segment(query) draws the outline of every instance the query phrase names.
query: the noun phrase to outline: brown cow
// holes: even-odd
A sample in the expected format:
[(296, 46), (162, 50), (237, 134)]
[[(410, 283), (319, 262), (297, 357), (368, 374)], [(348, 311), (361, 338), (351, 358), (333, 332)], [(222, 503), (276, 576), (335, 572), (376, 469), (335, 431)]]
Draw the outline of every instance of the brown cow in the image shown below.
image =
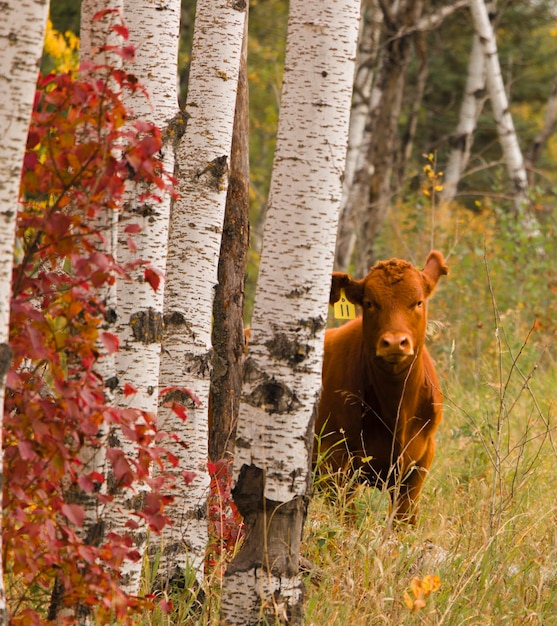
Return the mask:
[(434, 434), (442, 418), (442, 396), (432, 360), (424, 344), (426, 331), (426, 300), (432, 293), (440, 277), (448, 272), (442, 254), (431, 250), (422, 272), (404, 260), (394, 259), (377, 263), (365, 278), (358, 281), (343, 273), (333, 273), (330, 303), (336, 303), (343, 288), (348, 300), (362, 307), (363, 315), (339, 327), (326, 332), (323, 371), (323, 386), (316, 425), (316, 434), (320, 437), (319, 454), (335, 470), (348, 467), (361, 470), (363, 477), (372, 484), (389, 487), (395, 519), (413, 523), (415, 519), (415, 505), (434, 455)]

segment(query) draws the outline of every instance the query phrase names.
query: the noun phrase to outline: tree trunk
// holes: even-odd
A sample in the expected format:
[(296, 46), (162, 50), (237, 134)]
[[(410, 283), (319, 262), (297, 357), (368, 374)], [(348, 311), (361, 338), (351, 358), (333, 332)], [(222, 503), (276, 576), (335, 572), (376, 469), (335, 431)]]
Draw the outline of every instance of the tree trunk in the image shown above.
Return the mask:
[[(81, 0), (80, 26), (80, 64), (88, 62), (99, 64), (111, 63), (115, 65), (121, 63), (121, 59), (116, 55), (101, 51), (101, 47), (109, 45), (122, 45), (121, 37), (109, 27), (122, 21), (124, 0)], [(113, 8), (114, 11), (97, 20), (92, 19), (97, 12)]]
[(428, 73), (429, 75), (426, 55), (426, 38), (424, 33), (420, 31), (415, 33), (415, 49), (419, 64), (416, 80), (416, 85), (409, 112), (406, 127), (401, 143), (400, 155), (398, 159), (397, 168), (397, 179), (396, 183), (397, 191), (403, 185), (406, 172), (406, 165), (411, 160), (420, 111), (422, 109), (423, 99), (427, 83)]
[(245, 520), (247, 538), (229, 567), (223, 583), (221, 621), (231, 626), (275, 622), (294, 624), (302, 623), (302, 583), (299, 572), (299, 549), (309, 496), (314, 417), (320, 389), (323, 342), (345, 159), (359, 18), (359, 0), (324, 0), (318, 3), (291, 0), (284, 79), (275, 157), (259, 274), (236, 441), (234, 465), (234, 499)]
[[(207, 537), (207, 506), (209, 479), (207, 471), (208, 449), (208, 404), (211, 367), (211, 322), (227, 190), (237, 88), (247, 3), (221, 0), (198, 0), (197, 5), (186, 108), (187, 127), (178, 147), (176, 173), (179, 197), (175, 202), (172, 213), (165, 301), (165, 330), (160, 382), (163, 404), (174, 401), (187, 406), (188, 419), (185, 423), (164, 405), (160, 411), (160, 428), (173, 437), (166, 445), (180, 461), (176, 471), (179, 480), (172, 494), (176, 500), (166, 510), (173, 523), (164, 530), (160, 570), (162, 579), (169, 580), (191, 566), (201, 580)], [(184, 481), (183, 473), (194, 480), (189, 484)], [(191, 401), (190, 394), (194, 394), (197, 401)]]
[(515, 210), (519, 213), (523, 210), (526, 200), (526, 194), (528, 185), (523, 156), (518, 141), (509, 107), (508, 100), (500, 68), (495, 37), (484, 0), (470, 0), (470, 7), (475, 29), (480, 41), (484, 54), (486, 70), (486, 84), (501, 146), (509, 178), (511, 182)]
[(441, 203), (446, 205), (453, 201), (457, 191), (458, 185), (467, 166), (469, 159), (473, 141), (473, 135), (485, 101), (485, 58), (478, 35), (474, 35), (468, 66), (467, 77), (463, 98), (461, 104), (457, 128), (455, 133), (451, 138), (452, 149), (450, 153), (443, 181), (443, 188), (440, 194)]
[(357, 236), (357, 224), (361, 215), (360, 206), (366, 205), (369, 192), (369, 182), (373, 168), (367, 160), (371, 139), (371, 129), (368, 123), (373, 109), (378, 103), (372, 96), (373, 80), (383, 16), (376, 0), (363, 0), (362, 14), (354, 84), (347, 157), (345, 169), (335, 256), (335, 267), (340, 271), (346, 271), (351, 260)]
[[(391, 175), (394, 168), (400, 178), (412, 146), (412, 140), (417, 118), (415, 114), (427, 76), (427, 68), (421, 43), (425, 31), (438, 28), (443, 20), (468, 4), (468, 0), (456, 0), (452, 4), (440, 7), (422, 16), (423, 3), (407, 1), (388, 3), (383, 0), (367, 0), (377, 32), (382, 24), (382, 39), (384, 45), (379, 45), (379, 31), (373, 35), (373, 40), (380, 50), (376, 73), (367, 104), (367, 117), (357, 159), (356, 174), (352, 177), (348, 168), (346, 177), (335, 264), (337, 269), (345, 270), (352, 259), (354, 247), (358, 246), (358, 257), (356, 261), (364, 275), (374, 259), (373, 250), (374, 242), (388, 209), (393, 190)], [(403, 148), (399, 147), (398, 128), (407, 68), (412, 54), (412, 41), (418, 53), (423, 54), (417, 89), (418, 95), (414, 103)], [(377, 15), (377, 6), (381, 6), (382, 16)]]
[[(18, 3), (12, 2), (4, 4), (0, 24), (0, 117), (1, 140), (0, 145), (0, 363), (0, 417), (3, 413), (6, 375), (10, 367), (12, 354), (9, 344), (9, 320), (14, 241), (21, 172), (37, 79), (37, 73), (42, 53), (43, 41), (49, 5), (46, 0), (22, 0)], [(9, 619), (3, 581), (2, 551), (0, 538), (0, 624), (7, 624)], [(2, 471), (2, 455), (0, 446), (0, 474)]]
[(535, 167), (544, 146), (555, 130), (557, 114), (557, 79), (556, 77), (547, 103), (543, 126), (534, 141), (528, 154), (526, 167), (531, 185), (534, 178)]
[[(161, 156), (166, 172), (172, 172), (174, 168), (174, 147), (168, 131), (174, 118), (179, 117), (176, 87), (180, 8), (180, 0), (159, 0), (147, 3), (126, 0), (124, 4), (125, 22), (130, 32), (130, 43), (135, 46), (134, 70), (148, 95), (148, 100), (141, 91), (129, 96), (128, 106), (132, 112), (132, 120), (142, 120), (156, 124), (167, 138)], [(139, 266), (130, 280), (117, 280), (117, 317), (115, 328), (120, 341), (120, 348), (116, 355), (116, 373), (118, 380), (116, 403), (121, 407), (132, 407), (155, 415), (158, 408), (158, 389), (163, 317), (163, 290), (162, 285), (155, 291), (144, 277), (145, 267)], [(118, 233), (118, 259), (121, 264), (138, 258), (145, 259), (162, 274), (165, 270), (171, 202), (170, 194), (159, 191), (160, 201), (145, 195), (148, 190), (130, 183), (126, 201), (119, 216)], [(124, 490), (117, 495), (118, 506), (112, 509), (108, 527), (123, 531), (131, 510), (142, 501), (136, 494)], [(137, 563), (125, 562), (122, 568), (123, 587), (130, 593), (138, 594), (142, 564), (140, 559)], [(131, 442), (125, 441), (118, 430), (111, 433), (111, 445), (122, 448), (130, 455), (134, 455), (135, 447)], [(143, 553), (147, 534), (145, 527), (134, 533), (134, 540), (139, 551)], [(139, 225), (140, 231), (133, 235), (134, 246), (128, 246), (130, 225)], [(128, 382), (137, 390), (133, 395), (125, 395), (124, 388)]]
[(246, 19), (238, 86), (231, 153), (229, 182), (218, 268), (218, 282), (215, 292), (212, 338), (213, 352), (213, 368), (210, 393), (212, 419), (209, 435), (209, 456), (214, 461), (225, 458), (231, 458), (241, 392), (244, 357), (245, 353), (243, 312), (245, 279), (249, 241), (249, 100), (247, 74), (247, 23)]
[(403, 34), (411, 31), (421, 17), (424, 6), (424, 0), (404, 0), (399, 3), (397, 13), (393, 14), (384, 9), (385, 35), (385, 45), (382, 57), (382, 62), (377, 79), (377, 88), (380, 94), (380, 104), (375, 110), (371, 121), (372, 137), (368, 156), (368, 160), (373, 167), (366, 213), (363, 222), (362, 236), (359, 243), (359, 255), (357, 273), (365, 275), (375, 260), (374, 248), (376, 237), (389, 209), (391, 198), (391, 180), (397, 151), (399, 147), (398, 124), (406, 81), (408, 67), (412, 57), (412, 34)]

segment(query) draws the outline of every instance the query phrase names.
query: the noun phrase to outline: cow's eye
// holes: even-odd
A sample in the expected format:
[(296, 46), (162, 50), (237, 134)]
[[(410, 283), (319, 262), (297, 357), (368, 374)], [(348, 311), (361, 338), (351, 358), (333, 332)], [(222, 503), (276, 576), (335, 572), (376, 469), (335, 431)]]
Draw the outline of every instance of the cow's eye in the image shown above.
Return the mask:
[(370, 300), (365, 300), (367, 301), (364, 301), (365, 308), (368, 310), (372, 310), (376, 308), (376, 307), (375, 303)]
[(419, 310), (423, 308), (423, 301), (421, 300), (419, 301), (417, 301), (415, 305), (415, 308)]

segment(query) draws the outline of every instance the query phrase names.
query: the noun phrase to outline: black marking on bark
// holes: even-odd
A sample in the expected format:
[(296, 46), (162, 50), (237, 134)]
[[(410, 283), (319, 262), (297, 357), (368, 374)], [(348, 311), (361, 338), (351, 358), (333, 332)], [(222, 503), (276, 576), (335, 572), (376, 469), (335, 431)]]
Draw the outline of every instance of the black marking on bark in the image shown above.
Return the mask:
[(237, 0), (233, 3), (232, 8), (235, 10), (239, 11), (243, 11), (245, 10), (247, 5), (246, 4), (245, 0)]
[(140, 343), (149, 344), (162, 341), (163, 317), (161, 313), (151, 308), (144, 311), (137, 311), (130, 316), (130, 324), (134, 339)]
[(195, 408), (195, 403), (189, 393), (180, 389), (174, 389), (169, 391), (162, 395), (160, 399), (161, 403), (174, 402), (182, 406), (186, 407), (186, 409), (191, 408)]
[(186, 317), (182, 312), (174, 310), (163, 315), (163, 320), (164, 326), (167, 328), (171, 326), (177, 327), (184, 326), (189, 327)]
[(318, 332), (325, 328), (326, 324), (326, 320), (319, 316), (317, 317), (311, 317), (307, 319), (300, 320), (299, 323), (300, 326), (305, 327), (309, 329), (311, 338), (315, 338)]
[(115, 309), (113, 308), (107, 308), (104, 315), (105, 322), (109, 325), (113, 325), (117, 320), (117, 314)]
[(119, 380), (117, 376), (113, 376), (105, 380), (105, 387), (111, 391), (113, 393), (118, 386), (119, 382)]
[(244, 519), (246, 527), (246, 539), (237, 556), (229, 566), (227, 575), (256, 568), (262, 568), (277, 576), (296, 576), (299, 571), (299, 551), (303, 522), (306, 516), (309, 497), (299, 495), (286, 502), (274, 501), (264, 497), (265, 479), (265, 471), (254, 465), (242, 465), (236, 485), (232, 491), (235, 503)]
[(307, 286), (297, 287), (293, 289), (289, 292), (286, 295), (287, 298), (298, 298), (302, 297), (311, 291), (311, 286)]
[(195, 180), (197, 181), (205, 174), (210, 174), (209, 185), (210, 186), (219, 192), (222, 188), (223, 178), (228, 175), (229, 170), (228, 163), (228, 155), (223, 155), (214, 159), (207, 164), (206, 167), (198, 171), (195, 175)]
[(182, 137), (185, 133), (187, 125), (187, 122), (190, 116), (189, 114), (183, 111), (179, 111), (176, 115), (169, 120), (166, 127), (163, 131), (162, 138), (163, 144), (169, 143), (174, 147), (176, 147)]
[(301, 406), (300, 402), (293, 391), (285, 384), (273, 378), (267, 378), (263, 382), (256, 386), (254, 390), (245, 398), (246, 403), (252, 406), (260, 408), (270, 414), (277, 413), (291, 413)]
[(278, 360), (285, 361), (292, 365), (298, 364), (305, 360), (312, 350), (310, 345), (299, 342), (297, 336), (292, 339), (285, 333), (276, 332), (271, 340), (265, 343), (269, 353), (272, 357)]
[(156, 211), (154, 206), (146, 203), (129, 209), (130, 213), (136, 214), (143, 218), (150, 218), (148, 222), (153, 222), (153, 217), (160, 214)]

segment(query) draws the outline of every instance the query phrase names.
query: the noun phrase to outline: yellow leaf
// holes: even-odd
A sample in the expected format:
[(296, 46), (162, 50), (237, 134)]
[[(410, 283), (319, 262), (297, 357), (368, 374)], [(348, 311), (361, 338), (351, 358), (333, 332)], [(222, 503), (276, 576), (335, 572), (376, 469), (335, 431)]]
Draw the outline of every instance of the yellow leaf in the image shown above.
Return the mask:
[(439, 576), (435, 575), (426, 575), (423, 579), (422, 583), (423, 583), (424, 596), (427, 597), (431, 593), (439, 589), (441, 582)]
[(419, 578), (415, 577), (416, 578), (413, 578), (410, 584), (410, 588), (415, 598), (419, 598), (423, 593), (423, 586), (422, 582)]
[(403, 595), (406, 606), (411, 610), (413, 610), (414, 605), (414, 601), (413, 600), (407, 592), (405, 591)]

